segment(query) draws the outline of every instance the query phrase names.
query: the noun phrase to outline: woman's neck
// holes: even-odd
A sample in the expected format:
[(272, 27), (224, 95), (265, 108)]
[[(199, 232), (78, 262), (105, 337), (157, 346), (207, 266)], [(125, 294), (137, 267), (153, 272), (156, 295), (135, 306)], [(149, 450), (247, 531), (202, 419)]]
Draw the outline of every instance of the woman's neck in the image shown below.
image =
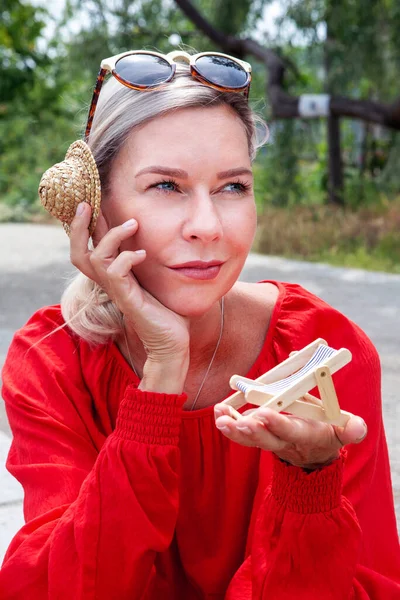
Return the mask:
[[(203, 315), (195, 317), (189, 319), (190, 345), (190, 359), (189, 372), (197, 372), (206, 369), (216, 348), (221, 332), (222, 317), (221, 304), (219, 300)], [(141, 341), (135, 333), (130, 331), (126, 338), (129, 346), (129, 350), (126, 348), (125, 335), (121, 334), (116, 341), (120, 350), (129, 364), (133, 361), (135, 369), (140, 377), (143, 371), (143, 367), (147, 357), (145, 350)], [(225, 312), (226, 310), (226, 300), (225, 303)]]
[[(202, 370), (204, 366), (208, 366), (211, 357), (214, 352), (217, 345), (220, 341), (223, 315), (222, 310), (222, 302), (220, 301), (215, 303), (207, 313), (198, 318), (191, 319), (190, 324), (190, 363), (189, 370)], [(226, 309), (226, 302), (224, 298), (224, 313)]]

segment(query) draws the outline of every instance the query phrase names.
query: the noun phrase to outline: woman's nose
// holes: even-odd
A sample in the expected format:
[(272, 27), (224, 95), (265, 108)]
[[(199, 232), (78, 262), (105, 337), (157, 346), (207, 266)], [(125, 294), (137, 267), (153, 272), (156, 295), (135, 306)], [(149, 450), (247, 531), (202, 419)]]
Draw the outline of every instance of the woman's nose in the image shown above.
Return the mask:
[(221, 238), (223, 234), (223, 230), (220, 215), (212, 199), (209, 194), (204, 192), (191, 197), (188, 203), (188, 211), (183, 228), (183, 234), (186, 239), (190, 240), (198, 239), (206, 242), (210, 242)]

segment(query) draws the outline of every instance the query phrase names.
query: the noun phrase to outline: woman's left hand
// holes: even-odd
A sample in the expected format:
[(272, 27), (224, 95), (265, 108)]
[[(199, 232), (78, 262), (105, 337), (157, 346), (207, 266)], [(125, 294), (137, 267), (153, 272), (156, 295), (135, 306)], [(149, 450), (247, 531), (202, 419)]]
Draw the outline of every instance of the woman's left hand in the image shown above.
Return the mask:
[(216, 425), (226, 437), (245, 446), (252, 446), (271, 451), (283, 460), (293, 465), (308, 469), (315, 469), (329, 464), (339, 456), (339, 451), (344, 445), (361, 442), (367, 434), (367, 428), (363, 419), (352, 414), (345, 427), (334, 426), (314, 420), (301, 418), (286, 414), (282, 414), (268, 408), (262, 407), (244, 412), (241, 419), (235, 420), (230, 415), (229, 406), (220, 403), (214, 406)]

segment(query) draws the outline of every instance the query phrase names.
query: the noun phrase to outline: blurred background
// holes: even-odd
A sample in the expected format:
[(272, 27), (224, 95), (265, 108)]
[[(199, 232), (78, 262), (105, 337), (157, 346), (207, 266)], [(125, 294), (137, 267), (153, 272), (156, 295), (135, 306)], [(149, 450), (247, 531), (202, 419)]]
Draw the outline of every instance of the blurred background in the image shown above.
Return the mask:
[(260, 226), (254, 249), (259, 252), (400, 274), (400, 95), (398, 82), (400, 74), (400, 0), (179, 0), (2, 0), (0, 4), (0, 222), (41, 221), (48, 219), (38, 204), (37, 189), (41, 174), (49, 166), (62, 159), (70, 143), (81, 135), (101, 59), (126, 50), (152, 48), (165, 53), (173, 49), (218, 50), (250, 61), (253, 67), (251, 105), (270, 123), (270, 142), (260, 151), (255, 166), (257, 198)]

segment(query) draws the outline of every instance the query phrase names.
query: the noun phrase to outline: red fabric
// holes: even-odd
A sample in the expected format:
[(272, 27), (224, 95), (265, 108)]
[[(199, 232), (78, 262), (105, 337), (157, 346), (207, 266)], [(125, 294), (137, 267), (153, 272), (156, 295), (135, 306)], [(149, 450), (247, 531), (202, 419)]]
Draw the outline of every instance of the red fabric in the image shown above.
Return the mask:
[(277, 283), (280, 292), (263, 349), (247, 376), (253, 379), (288, 357), (289, 353), (322, 336), (333, 348), (346, 347), (353, 352), (353, 361), (334, 376), (341, 407), (364, 417), (370, 433), (360, 446), (351, 446), (330, 466), (310, 474), (281, 462), (270, 453), (232, 443), (215, 428), (212, 407), (191, 412), (181, 411), (186, 397), (136, 391), (137, 379), (113, 343), (92, 348), (65, 328), (31, 346), (63, 322), (58, 306), (40, 309), (14, 337), (3, 371), (3, 392), (14, 437), (7, 464), (9, 470), (25, 487), (24, 509), (26, 524), (12, 540), (0, 573), (0, 599), (75, 600), (171, 600), (175, 599), (278, 600), (400, 600), (400, 563), (387, 452), (381, 414), (379, 358), (370, 341), (356, 326), (332, 308), (297, 285)]

